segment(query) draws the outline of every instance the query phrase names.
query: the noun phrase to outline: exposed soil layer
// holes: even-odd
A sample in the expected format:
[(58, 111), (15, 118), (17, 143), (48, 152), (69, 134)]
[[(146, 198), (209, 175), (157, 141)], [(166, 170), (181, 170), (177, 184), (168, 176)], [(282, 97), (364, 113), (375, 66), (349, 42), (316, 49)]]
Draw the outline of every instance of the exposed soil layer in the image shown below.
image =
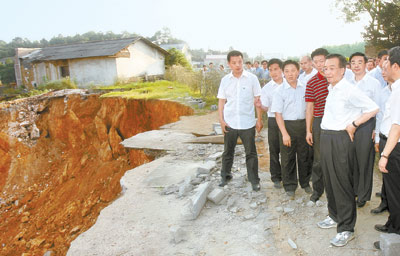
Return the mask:
[(139, 150), (128, 150), (119, 144), (124, 139), (145, 131), (156, 129), (164, 124), (177, 121), (180, 116), (194, 114), (192, 109), (175, 102), (151, 100), (129, 100), (118, 98), (104, 98), (81, 91), (75, 92), (53, 93), (43, 96), (14, 101), (0, 104), (0, 188), (2, 193), (0, 197), (0, 255), (43, 255), (47, 250), (59, 255), (66, 254), (71, 241), (94, 224), (100, 211), (120, 194), (120, 179), (126, 171), (144, 163), (151, 161), (153, 157)]

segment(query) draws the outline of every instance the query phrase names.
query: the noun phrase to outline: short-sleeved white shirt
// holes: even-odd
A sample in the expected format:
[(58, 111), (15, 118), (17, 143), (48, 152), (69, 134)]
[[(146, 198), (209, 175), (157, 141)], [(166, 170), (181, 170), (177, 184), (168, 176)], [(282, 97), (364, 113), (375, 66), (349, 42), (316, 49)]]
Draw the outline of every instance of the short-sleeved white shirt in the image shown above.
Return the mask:
[(391, 86), (387, 86), (381, 89), (380, 94), (380, 101), (379, 105), (380, 109), (376, 117), (375, 139), (375, 143), (379, 143), (380, 139), (379, 135), (383, 118), (383, 116), (385, 112), (386, 104), (391, 94)]
[(281, 84), (277, 84), (274, 80), (272, 80), (266, 84), (261, 90), (261, 95), (260, 99), (263, 106), (268, 108), (268, 113), (267, 111), (268, 117), (275, 117), (275, 115), (271, 110), (273, 99), (274, 94), (277, 88), (283, 84), (283, 80)]
[(387, 137), (389, 136), (389, 132), (392, 125), (395, 124), (400, 125), (400, 80), (399, 78), (396, 82), (391, 85), (392, 89), (392, 92), (386, 104), (384, 115), (380, 128), (380, 132)]
[(217, 98), (227, 100), (224, 109), (224, 120), (228, 125), (230, 127), (234, 129), (248, 129), (254, 127), (256, 123), (255, 115), (254, 98), (261, 95), (261, 88), (257, 77), (253, 74), (244, 70), (242, 74), (238, 79), (231, 73), (226, 75), (222, 78), (218, 92)]
[(281, 113), (284, 120), (300, 120), (305, 119), (306, 105), (305, 98), (305, 94), (306, 86), (299, 81), (297, 81), (297, 85), (295, 89), (284, 79), (282, 86), (278, 87), (274, 95), (272, 104), (271, 111), (275, 113)]
[(321, 124), (321, 128), (325, 130), (337, 130), (335, 131), (345, 130), (348, 125), (358, 118), (364, 113), (372, 112), (378, 109), (378, 105), (361, 91), (358, 87), (351, 83), (345, 78), (340, 81), (335, 86), (329, 85), (328, 87), (329, 93), (326, 99), (325, 112)]
[(299, 75), (298, 79), (302, 84), (306, 85), (309, 80), (315, 75), (319, 72), (314, 68), (313, 68), (311, 72), (308, 74), (305, 73), (307, 72), (303, 72), (303, 73)]
[(382, 87), (383, 87), (387, 86), (387, 82), (384, 79), (382, 75), (382, 70), (380, 66), (379, 65), (377, 66), (368, 73), (369, 75), (373, 77), (379, 81)]

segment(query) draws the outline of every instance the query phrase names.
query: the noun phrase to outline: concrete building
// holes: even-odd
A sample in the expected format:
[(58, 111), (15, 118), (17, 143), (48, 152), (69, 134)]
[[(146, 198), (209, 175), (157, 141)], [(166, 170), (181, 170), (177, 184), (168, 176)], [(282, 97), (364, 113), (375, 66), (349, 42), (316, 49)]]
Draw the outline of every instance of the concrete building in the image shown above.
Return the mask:
[(18, 87), (24, 85), (28, 88), (32, 88), (48, 81), (58, 80), (68, 77), (75, 82), (81, 87), (87, 87), (91, 85), (108, 85), (112, 84), (118, 80), (128, 80), (139, 77), (154, 77), (163, 76), (165, 71), (165, 56), (169, 53), (160, 47), (146, 39), (141, 37), (115, 40), (91, 42), (41, 48), (36, 49), (16, 48), (15, 68), (17, 83)]

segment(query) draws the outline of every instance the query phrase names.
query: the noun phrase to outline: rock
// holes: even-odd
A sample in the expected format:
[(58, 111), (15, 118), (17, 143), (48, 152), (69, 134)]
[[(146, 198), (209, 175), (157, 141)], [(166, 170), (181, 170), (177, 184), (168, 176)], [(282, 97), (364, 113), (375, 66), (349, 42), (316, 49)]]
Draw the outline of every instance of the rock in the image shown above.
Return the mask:
[(38, 247), (45, 242), (45, 239), (43, 238), (36, 238), (32, 240), (31, 241), (31, 245), (35, 247)]
[(229, 197), (229, 198), (227, 202), (227, 206), (228, 208), (232, 207), (236, 204), (237, 200), (237, 198), (233, 196)]
[(306, 205), (306, 206), (311, 207), (312, 207), (316, 204), (312, 201), (308, 201)]
[(187, 148), (188, 151), (193, 151), (194, 149), (195, 148), (191, 145), (190, 144)]
[(38, 139), (40, 136), (40, 132), (35, 123), (32, 126), (31, 130), (30, 137), (32, 140)]
[(46, 251), (44, 255), (43, 253), (43, 256), (51, 256), (55, 255), (53, 251)]
[(179, 187), (178, 196), (181, 197), (186, 196), (189, 192), (193, 190), (193, 185), (189, 183), (190, 184), (184, 183)]
[(296, 203), (300, 204), (303, 203), (303, 198), (298, 198), (296, 201)]
[(197, 218), (201, 211), (207, 199), (207, 197), (211, 189), (211, 185), (210, 182), (205, 182), (207, 183), (200, 184), (196, 190), (196, 194), (194, 195), (189, 199), (182, 212), (182, 217), (186, 220), (193, 220)]
[(263, 198), (259, 200), (258, 203), (261, 204), (266, 203), (267, 202), (267, 198)]
[(215, 161), (220, 158), (222, 157), (223, 152), (218, 152), (213, 154), (209, 156), (208, 156), (207, 160)]
[(170, 232), (173, 238), (173, 242), (176, 244), (177, 244), (185, 240), (186, 236), (186, 232), (180, 227), (176, 227), (174, 226), (170, 228)]
[(80, 231), (81, 227), (82, 226), (77, 226), (75, 227), (71, 230), (69, 234), (72, 235), (73, 235), (78, 232)]
[(207, 197), (208, 199), (209, 200), (216, 204), (218, 204), (226, 195), (223, 189), (217, 188), (216, 188), (210, 192)]
[(399, 255), (400, 249), (400, 235), (393, 233), (389, 233), (385, 234), (381, 234), (380, 237), (380, 247), (384, 256), (394, 256)]
[(285, 213), (290, 213), (294, 212), (294, 209), (289, 207), (286, 207), (283, 209)]
[(233, 213), (237, 213), (239, 210), (239, 208), (235, 206), (235, 207), (230, 208), (230, 210), (229, 211)]
[(28, 216), (24, 216), (21, 218), (21, 222), (24, 223), (28, 222), (29, 221), (29, 217)]
[(320, 207), (325, 205), (325, 203), (319, 200), (316, 202), (316, 206)]
[(194, 178), (191, 182), (192, 185), (198, 185), (202, 183), (204, 179), (200, 177), (196, 177), (198, 178)]
[(206, 105), (206, 102), (200, 102), (199, 104), (198, 102), (198, 107), (199, 109), (203, 109)]
[(295, 242), (289, 238), (288, 241), (289, 245), (294, 249), (297, 249), (297, 246)]
[(248, 220), (253, 219), (257, 216), (253, 213), (249, 214), (244, 216), (244, 220)]
[(252, 209), (256, 209), (258, 206), (256, 202), (254, 202), (250, 204), (250, 208)]
[(281, 207), (277, 207), (275, 208), (277, 212), (283, 212), (283, 208)]
[(209, 174), (213, 168), (214, 169), (216, 166), (216, 162), (214, 161), (206, 161), (206, 162), (200, 165), (197, 170), (197, 174)]

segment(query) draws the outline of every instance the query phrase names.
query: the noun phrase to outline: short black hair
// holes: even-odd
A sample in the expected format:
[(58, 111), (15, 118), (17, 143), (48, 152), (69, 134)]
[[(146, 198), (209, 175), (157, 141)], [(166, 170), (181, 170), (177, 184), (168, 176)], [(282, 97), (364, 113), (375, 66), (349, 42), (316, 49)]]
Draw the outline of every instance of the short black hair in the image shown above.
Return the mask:
[(326, 56), (326, 59), (330, 59), (337, 58), (339, 61), (339, 67), (342, 68), (346, 69), (346, 63), (347, 63), (346, 59), (343, 55), (337, 54), (328, 54), (330, 55)]
[(250, 61), (246, 61), (245, 63), (246, 65), (249, 64), (251, 65), (251, 62)]
[(210, 62), (209, 65), (213, 65), (213, 62)]
[(300, 66), (299, 66), (298, 62), (297, 62), (293, 60), (286, 60), (283, 64), (282, 70), (283, 68), (284, 70), (285, 66), (290, 65), (290, 64), (295, 65), (295, 68), (296, 66), (297, 70), (300, 70)]
[(316, 56), (322, 55), (326, 57), (327, 55), (328, 57), (329, 53), (326, 49), (322, 48), (318, 48), (314, 50), (311, 54), (311, 59), (312, 59)]
[(363, 57), (364, 61), (365, 64), (366, 62), (367, 64), (368, 60), (365, 54), (360, 52), (356, 52), (354, 53), (350, 56), (349, 61), (351, 63), (352, 58), (356, 56), (358, 56)]
[(391, 66), (396, 63), (400, 66), (400, 46), (396, 46), (396, 47), (391, 48), (388, 53), (389, 53), (389, 58), (390, 64)]
[(388, 51), (386, 50), (381, 50), (378, 54), (378, 59), (380, 59), (385, 55), (389, 55)]
[(280, 59), (276, 58), (272, 58), (274, 59), (270, 59), (270, 61), (268, 63), (268, 70), (270, 66), (274, 64), (279, 64), (277, 65), (281, 68), (279, 69), (283, 69), (283, 63)]
[(243, 55), (240, 51), (234, 50), (232, 51), (230, 51), (227, 56), (227, 59), (229, 63), (231, 58), (231, 57), (236, 56), (241, 56), (243, 60)]
[(262, 59), (261, 64), (267, 63), (268, 65), (268, 61), (267, 60), (263, 60)]

